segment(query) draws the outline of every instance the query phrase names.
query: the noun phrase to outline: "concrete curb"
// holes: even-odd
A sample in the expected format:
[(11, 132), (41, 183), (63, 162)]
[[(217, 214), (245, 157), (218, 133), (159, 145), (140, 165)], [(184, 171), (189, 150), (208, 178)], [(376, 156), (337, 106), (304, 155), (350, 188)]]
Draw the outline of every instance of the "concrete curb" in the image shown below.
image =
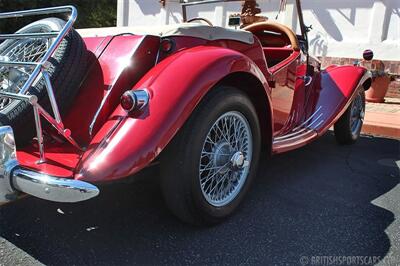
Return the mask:
[(400, 99), (392, 98), (387, 98), (385, 103), (366, 103), (366, 112), (362, 133), (367, 134), (387, 137), (391, 138), (400, 139)]
[(36, 266), (40, 266), (44, 265), (32, 257), (28, 254), (11, 243), (5, 239), (0, 237), (0, 266), (29, 265)]

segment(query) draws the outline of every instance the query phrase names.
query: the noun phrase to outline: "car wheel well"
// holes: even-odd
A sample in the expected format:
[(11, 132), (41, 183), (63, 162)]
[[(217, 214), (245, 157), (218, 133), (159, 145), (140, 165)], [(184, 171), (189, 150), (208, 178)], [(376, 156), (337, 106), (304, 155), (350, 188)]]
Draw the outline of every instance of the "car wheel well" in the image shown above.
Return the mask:
[(218, 85), (225, 85), (234, 87), (246, 93), (254, 105), (257, 113), (260, 125), (261, 130), (262, 142), (262, 150), (267, 152), (268, 155), (272, 150), (272, 115), (271, 110), (269, 105), (269, 101), (265, 91), (264, 87), (258, 78), (249, 73), (243, 72), (237, 72), (229, 75), (221, 79), (215, 87), (218, 87)]

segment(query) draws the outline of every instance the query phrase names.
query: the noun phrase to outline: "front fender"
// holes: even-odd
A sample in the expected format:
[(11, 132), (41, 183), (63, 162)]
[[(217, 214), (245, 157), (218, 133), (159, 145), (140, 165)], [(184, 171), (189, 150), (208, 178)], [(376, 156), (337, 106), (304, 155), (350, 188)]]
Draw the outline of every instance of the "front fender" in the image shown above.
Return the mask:
[(200, 101), (209, 90), (227, 75), (238, 72), (248, 73), (258, 78), (264, 87), (266, 97), (270, 100), (267, 82), (262, 72), (252, 60), (240, 53), (226, 48), (199, 46), (176, 53), (163, 60), (147, 73), (132, 89), (139, 89), (146, 88), (150, 95), (150, 100), (144, 112), (138, 115), (129, 116), (119, 105), (110, 118), (103, 126), (93, 139), (76, 170), (75, 178), (95, 182), (109, 181), (128, 176), (137, 172), (149, 164), (162, 151), (183, 125)]
[(320, 120), (313, 123), (316, 125), (314, 129), (320, 134), (325, 133), (340, 117), (347, 109), (354, 98), (357, 92), (363, 85), (366, 80), (371, 78), (370, 72), (366, 69), (358, 66), (347, 65), (345, 66), (333, 66), (328, 68), (321, 72), (321, 88), (314, 108), (320, 108), (320, 114), (314, 118)]

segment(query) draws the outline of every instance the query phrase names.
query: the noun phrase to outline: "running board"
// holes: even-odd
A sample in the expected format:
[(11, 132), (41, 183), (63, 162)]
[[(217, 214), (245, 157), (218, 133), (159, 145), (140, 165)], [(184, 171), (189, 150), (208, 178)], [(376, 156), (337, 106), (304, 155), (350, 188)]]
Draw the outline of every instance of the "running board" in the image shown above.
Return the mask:
[(323, 116), (323, 112), (321, 111), (322, 107), (320, 106), (309, 118), (300, 125), (292, 129), (291, 131), (284, 135), (279, 136), (274, 138), (272, 147), (273, 153), (282, 153), (294, 149), (298, 148), (307, 144), (317, 137), (317, 133), (314, 129), (319, 127), (324, 121)]

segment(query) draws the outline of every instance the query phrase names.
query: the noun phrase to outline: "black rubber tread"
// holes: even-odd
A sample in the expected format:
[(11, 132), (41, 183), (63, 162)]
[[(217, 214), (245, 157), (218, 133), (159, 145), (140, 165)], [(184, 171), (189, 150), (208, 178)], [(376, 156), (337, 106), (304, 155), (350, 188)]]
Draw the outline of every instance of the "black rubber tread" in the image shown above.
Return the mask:
[[(50, 59), (50, 66), (47, 70), (51, 80), (58, 106), (61, 114), (65, 113), (74, 98), (78, 92), (80, 85), (86, 73), (87, 59), (87, 51), (86, 46), (82, 38), (76, 31), (72, 29), (63, 40), (56, 51)], [(36, 134), (32, 105), (21, 101), (9, 110), (5, 109), (4, 112), (0, 112), (0, 125), (9, 125), (13, 128), (17, 145), (24, 145), (32, 139)], [(38, 96), (38, 100), (42, 107), (52, 114), (50, 102), (47, 93), (44, 81), (41, 78), (39, 82), (28, 90), (29, 94), (33, 94)], [(49, 18), (38, 21), (49, 20), (59, 24), (61, 28), (65, 22), (57, 18)]]
[[(351, 128), (351, 106), (353, 105), (350, 105), (345, 112), (334, 125), (334, 132), (335, 138), (338, 143), (342, 145), (347, 145), (354, 144), (357, 140), (359, 137), (361, 131), (361, 127), (357, 135), (353, 136)], [(359, 93), (361, 94), (364, 108), (365, 111), (365, 93), (364, 89), (360, 89)]]
[[(256, 112), (250, 100), (244, 93), (237, 89), (230, 87), (217, 87), (210, 92), (202, 101), (185, 124), (163, 152), (160, 159), (161, 165), (161, 186), (167, 206), (179, 219), (186, 223), (203, 226), (218, 223), (228, 217), (238, 206), (249, 189), (257, 171), (261, 141), (260, 128)], [(215, 207), (207, 203), (202, 194), (198, 178), (198, 156), (201, 151), (204, 139), (209, 129), (218, 117), (223, 113), (235, 110), (239, 110), (247, 119), (251, 127), (253, 136), (253, 157), (248, 177), (241, 191), (233, 201), (227, 205), (222, 207)]]

